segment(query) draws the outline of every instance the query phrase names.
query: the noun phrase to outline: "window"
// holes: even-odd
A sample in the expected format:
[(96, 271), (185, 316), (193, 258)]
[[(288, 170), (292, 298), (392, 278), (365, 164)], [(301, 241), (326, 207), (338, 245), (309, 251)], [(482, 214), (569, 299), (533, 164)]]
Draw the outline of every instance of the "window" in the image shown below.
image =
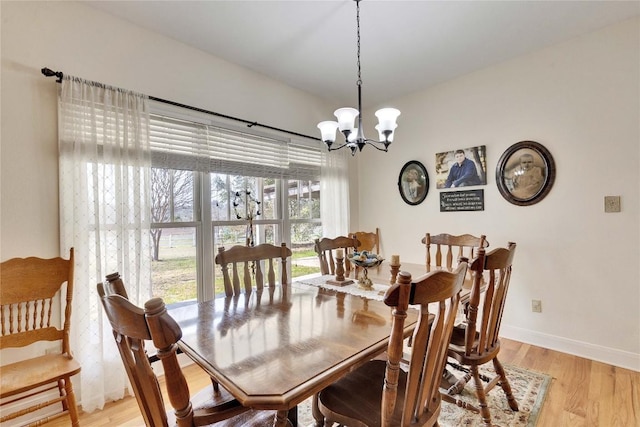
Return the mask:
[(320, 182), (316, 180), (287, 180), (287, 199), (288, 215), (290, 223), (290, 247), (293, 254), (291, 263), (293, 272), (292, 278), (319, 272), (318, 260), (314, 250), (314, 239), (322, 237), (322, 225), (320, 221)]
[(153, 225), (151, 229), (152, 253), (152, 268), (153, 296), (161, 297), (168, 303), (197, 298), (198, 269), (197, 260), (198, 222), (194, 221), (195, 217), (196, 183), (198, 175), (191, 171), (160, 168), (152, 168), (151, 178), (152, 218)]
[(151, 115), (151, 136), (153, 171), (151, 177), (152, 199), (153, 295), (162, 297), (169, 303), (192, 299), (205, 300), (224, 295), (221, 274), (213, 262), (220, 247), (237, 245), (285, 242), (293, 251), (290, 278), (319, 272), (317, 258), (313, 250), (314, 240), (322, 235), (320, 215), (320, 144), (293, 141), (212, 122), (210, 116), (157, 105)]

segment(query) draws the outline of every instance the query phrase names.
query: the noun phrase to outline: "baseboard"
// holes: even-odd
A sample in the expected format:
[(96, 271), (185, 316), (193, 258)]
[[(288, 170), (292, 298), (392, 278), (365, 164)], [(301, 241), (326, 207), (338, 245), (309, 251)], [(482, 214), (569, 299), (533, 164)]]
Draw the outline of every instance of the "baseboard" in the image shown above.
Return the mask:
[(635, 371), (640, 372), (640, 354), (619, 350), (557, 336), (505, 325), (501, 326), (500, 333), (502, 337), (545, 348), (566, 353), (623, 368)]

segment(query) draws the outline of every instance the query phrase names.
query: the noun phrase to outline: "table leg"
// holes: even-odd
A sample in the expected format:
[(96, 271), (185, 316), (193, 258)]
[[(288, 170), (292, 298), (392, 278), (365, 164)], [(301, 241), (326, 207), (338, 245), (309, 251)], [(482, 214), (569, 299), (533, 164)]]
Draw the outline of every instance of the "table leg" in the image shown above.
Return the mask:
[(290, 423), (293, 427), (297, 427), (298, 425), (298, 408), (299, 407), (295, 406), (289, 410), (288, 413), (287, 417)]
[(288, 419), (288, 415), (289, 411), (287, 410), (278, 410), (275, 417), (274, 422), (274, 427), (288, 427), (290, 426), (290, 422)]

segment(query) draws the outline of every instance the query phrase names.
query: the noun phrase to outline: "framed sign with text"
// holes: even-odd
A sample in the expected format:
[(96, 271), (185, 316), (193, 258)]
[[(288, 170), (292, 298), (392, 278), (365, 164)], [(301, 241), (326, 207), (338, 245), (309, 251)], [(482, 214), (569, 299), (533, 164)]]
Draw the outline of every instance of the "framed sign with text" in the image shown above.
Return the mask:
[(440, 192), (440, 212), (471, 211), (484, 211), (484, 190), (480, 189), (478, 190), (452, 191), (448, 192)]

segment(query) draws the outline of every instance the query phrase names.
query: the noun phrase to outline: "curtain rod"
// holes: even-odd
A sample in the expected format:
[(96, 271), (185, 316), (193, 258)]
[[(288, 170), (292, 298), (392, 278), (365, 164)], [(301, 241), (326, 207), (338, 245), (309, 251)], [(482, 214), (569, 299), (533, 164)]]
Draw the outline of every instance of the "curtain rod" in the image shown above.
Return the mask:
[[(163, 103), (191, 110), (219, 117), (244, 123), (249, 127), (260, 127), (288, 134), (310, 139), (320, 141), (320, 138), (315, 137), (267, 125), (262, 124), (255, 121), (251, 121), (223, 114), (199, 108), (164, 99), (152, 96), (149, 96), (149, 99)], [(42, 74), (48, 77), (57, 77), (56, 82), (61, 84), (64, 74), (59, 71), (56, 72), (46, 67), (41, 69)]]

